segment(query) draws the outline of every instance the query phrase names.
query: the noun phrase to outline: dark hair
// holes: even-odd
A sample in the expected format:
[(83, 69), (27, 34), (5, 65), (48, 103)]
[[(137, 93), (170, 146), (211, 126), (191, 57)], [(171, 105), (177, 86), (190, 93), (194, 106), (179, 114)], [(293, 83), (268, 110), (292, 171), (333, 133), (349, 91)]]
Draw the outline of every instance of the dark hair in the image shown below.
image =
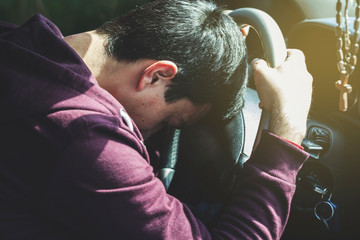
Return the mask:
[(224, 118), (228, 119), (238, 114), (243, 105), (243, 99), (248, 77), (246, 51), (244, 38), (235, 22), (219, 8), (213, 3), (202, 0), (160, 0), (148, 3), (133, 10), (124, 15), (106, 23), (96, 30), (98, 34), (106, 35), (106, 50), (110, 56), (114, 57), (118, 60), (135, 61), (141, 59), (170, 60), (178, 66), (179, 70), (166, 91), (164, 97), (167, 102), (173, 102), (182, 98), (187, 98), (195, 104), (211, 103), (214, 110)]

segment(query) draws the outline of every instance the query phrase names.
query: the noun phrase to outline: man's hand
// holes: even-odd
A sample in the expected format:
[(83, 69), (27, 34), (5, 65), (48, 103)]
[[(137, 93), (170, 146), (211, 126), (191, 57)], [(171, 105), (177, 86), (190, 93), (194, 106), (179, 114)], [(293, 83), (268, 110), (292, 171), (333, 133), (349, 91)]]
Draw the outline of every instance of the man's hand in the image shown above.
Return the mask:
[(260, 100), (260, 103), (265, 110), (269, 111), (271, 115), (269, 131), (281, 137), (296, 143), (300, 144), (306, 133), (306, 123), (311, 101), (312, 89), (312, 77), (306, 69), (305, 58), (303, 54), (300, 50), (288, 50), (288, 54), (287, 58), (283, 64), (276, 68), (270, 68), (264, 60), (254, 60), (252, 64), (255, 83)]

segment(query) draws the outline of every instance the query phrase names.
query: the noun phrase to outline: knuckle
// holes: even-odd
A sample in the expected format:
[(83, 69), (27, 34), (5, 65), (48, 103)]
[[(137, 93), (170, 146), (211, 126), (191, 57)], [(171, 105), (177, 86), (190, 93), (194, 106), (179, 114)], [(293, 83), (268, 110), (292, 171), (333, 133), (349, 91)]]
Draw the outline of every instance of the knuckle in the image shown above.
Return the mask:
[(305, 61), (305, 56), (303, 52), (304, 51), (302, 51), (299, 49), (291, 49), (289, 50), (291, 55), (295, 56), (296, 58), (300, 60)]
[(254, 79), (258, 79), (262, 77), (264, 74), (262, 70), (260, 69), (254, 69), (253, 74)]
[(306, 77), (311, 84), (313, 81), (313, 77), (308, 71), (306, 74)]

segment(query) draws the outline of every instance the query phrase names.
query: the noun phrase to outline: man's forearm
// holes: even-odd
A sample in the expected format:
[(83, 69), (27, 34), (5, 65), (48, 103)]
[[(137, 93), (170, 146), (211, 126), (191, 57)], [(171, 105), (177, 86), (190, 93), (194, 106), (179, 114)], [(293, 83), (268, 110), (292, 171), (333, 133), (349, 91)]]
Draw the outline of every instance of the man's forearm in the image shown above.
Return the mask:
[(290, 209), (290, 205), (295, 189), (296, 176), (302, 165), (309, 155), (295, 146), (268, 132), (264, 131), (260, 142), (250, 159), (246, 162), (239, 186), (235, 191), (230, 204), (225, 210), (224, 214), (215, 232), (215, 236), (226, 236), (232, 239), (279, 239), (286, 225)]

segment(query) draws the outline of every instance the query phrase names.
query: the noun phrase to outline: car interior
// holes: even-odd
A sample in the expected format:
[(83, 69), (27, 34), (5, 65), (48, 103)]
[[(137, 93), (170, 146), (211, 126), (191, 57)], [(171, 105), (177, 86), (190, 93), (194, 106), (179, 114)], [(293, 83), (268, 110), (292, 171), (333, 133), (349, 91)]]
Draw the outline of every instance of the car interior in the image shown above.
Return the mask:
[[(277, 57), (282, 48), (267, 43), (273, 41), (275, 45), (280, 43), (273, 39), (276, 31), (265, 26), (266, 34), (260, 33), (258, 23), (252, 22), (253, 17), (237, 19), (236, 10), (246, 8), (259, 10), (273, 19), (281, 32), (285, 48), (295, 48), (304, 51), (308, 70), (313, 75), (313, 99), (308, 120), (307, 133), (302, 145), (311, 156), (297, 176), (297, 189), (292, 203), (290, 217), (281, 240), (306, 239), (337, 239), (346, 240), (359, 239), (360, 235), (357, 230), (360, 213), (360, 192), (359, 188), (360, 178), (360, 105), (359, 100), (360, 66), (356, 65), (358, 55), (360, 0), (217, 0), (239, 24), (251, 25), (251, 29), (246, 39), (249, 62), (255, 58), (267, 58), (268, 51), (275, 52)], [(214, 223), (228, 195), (237, 183), (237, 175), (250, 156), (258, 137), (259, 128), (266, 128), (266, 116), (258, 106), (259, 101), (254, 84), (250, 76), (245, 106), (241, 114), (229, 122), (221, 123), (214, 121), (209, 117), (185, 129), (179, 130), (168, 129), (153, 137), (162, 139), (163, 149), (161, 166), (155, 166), (159, 171), (159, 177), (164, 183), (169, 193), (177, 197), (189, 205), (197, 216), (210, 226)], [(0, 20), (20, 24), (24, 23), (33, 13), (40, 12), (55, 22), (63, 30), (64, 35), (92, 29), (105, 20), (111, 18), (148, 1), (118, 1), (114, 0), (96, 1), (73, 0), (71, 4), (66, 1), (37, 1), (8, 0), (0, 2)], [(86, 1), (88, 8), (82, 7)], [(272, 60), (267, 59), (270, 65)]]
[[(311, 156), (299, 173), (297, 179), (297, 189), (293, 201), (289, 222), (282, 239), (358, 239), (360, 235), (357, 230), (360, 210), (359, 204), (360, 196), (357, 185), (360, 179), (359, 170), (360, 151), (358, 145), (360, 141), (360, 106), (358, 101), (359, 93), (359, 68), (356, 64), (348, 80), (353, 90), (348, 94), (348, 107), (346, 111), (340, 109), (340, 93), (335, 84), (341, 77), (339, 69), (339, 37), (339, 21), (342, 32), (348, 31), (351, 42), (349, 57), (358, 56), (357, 49), (359, 39), (356, 24), (359, 20), (359, 1), (351, 1), (323, 0), (319, 1), (303, 0), (273, 0), (269, 1), (261, 0), (253, 1), (233, 1), (228, 5), (233, 9), (248, 7), (252, 7), (263, 10), (273, 17), (281, 29), (286, 42), (287, 48), (297, 48), (304, 52), (308, 69), (313, 77), (313, 99), (308, 120), (307, 135), (302, 144)], [(250, 58), (262, 56), (258, 41), (255, 34), (250, 33), (247, 40)], [(244, 115), (248, 114), (245, 107)]]

